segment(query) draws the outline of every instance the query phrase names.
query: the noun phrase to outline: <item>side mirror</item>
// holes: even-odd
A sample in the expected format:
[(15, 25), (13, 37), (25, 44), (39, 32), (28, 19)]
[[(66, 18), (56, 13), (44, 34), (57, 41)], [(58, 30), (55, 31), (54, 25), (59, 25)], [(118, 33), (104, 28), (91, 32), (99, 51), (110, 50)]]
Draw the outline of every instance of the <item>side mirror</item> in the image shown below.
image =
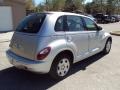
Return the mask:
[(98, 26), (98, 31), (101, 31), (103, 28), (100, 26)]

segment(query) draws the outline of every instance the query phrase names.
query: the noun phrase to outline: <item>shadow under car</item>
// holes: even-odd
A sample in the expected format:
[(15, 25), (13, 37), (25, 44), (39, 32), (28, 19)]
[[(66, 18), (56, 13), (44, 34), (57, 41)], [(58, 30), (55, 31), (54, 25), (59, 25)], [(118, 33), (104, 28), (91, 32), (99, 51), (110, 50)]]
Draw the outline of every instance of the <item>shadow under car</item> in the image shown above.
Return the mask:
[[(48, 74), (37, 74), (22, 70), (16, 69), (15, 67), (11, 67), (6, 69), (5, 69), (1, 71), (0, 72), (0, 90), (45, 90), (53, 86), (58, 83), (60, 82), (58, 81), (56, 81), (51, 78)], [(86, 67), (99, 60), (104, 56), (102, 53), (98, 53), (100, 54), (97, 54), (91, 57), (81, 61), (73, 65), (73, 66), (69, 75), (69, 76), (76, 73), (77, 72), (81, 70), (86, 70)]]

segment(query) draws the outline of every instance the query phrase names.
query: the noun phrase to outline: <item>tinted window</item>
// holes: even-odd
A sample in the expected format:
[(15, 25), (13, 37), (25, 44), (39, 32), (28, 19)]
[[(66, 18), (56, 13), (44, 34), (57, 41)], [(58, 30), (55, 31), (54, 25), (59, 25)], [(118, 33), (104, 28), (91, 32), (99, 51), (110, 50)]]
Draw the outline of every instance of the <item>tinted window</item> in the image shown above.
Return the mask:
[(86, 25), (86, 29), (91, 31), (92, 30), (97, 30), (97, 26), (96, 26), (95, 22), (88, 18), (84, 18), (85, 23)]
[(84, 30), (83, 25), (83, 21), (82, 23), (81, 17), (77, 16), (67, 16), (67, 22), (68, 30), (71, 31), (83, 31)]
[(19, 25), (18, 26), (16, 30), (16, 31), (20, 32), (29, 33), (37, 33), (39, 31), (42, 24), (45, 18), (45, 15), (43, 14), (32, 14), (34, 15), (30, 15), (23, 19)]
[(64, 16), (60, 16), (62, 17), (59, 17), (57, 21), (56, 20), (55, 31), (64, 31), (63, 27), (64, 23)]

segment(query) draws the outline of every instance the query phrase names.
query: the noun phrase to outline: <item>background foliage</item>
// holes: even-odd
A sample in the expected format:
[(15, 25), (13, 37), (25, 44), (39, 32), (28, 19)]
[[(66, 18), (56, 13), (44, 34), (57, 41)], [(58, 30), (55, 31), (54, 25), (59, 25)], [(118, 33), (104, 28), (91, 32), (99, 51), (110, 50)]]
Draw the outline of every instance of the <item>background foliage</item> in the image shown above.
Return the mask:
[(34, 0), (27, 0), (26, 3), (26, 10), (31, 10), (35, 12), (48, 11), (64, 11), (71, 12), (79, 10), (79, 11), (84, 12), (90, 14), (100, 13), (109, 14), (120, 14), (120, 0), (93, 0), (93, 1), (89, 3), (85, 3), (85, 0), (45, 0), (44, 3), (41, 3), (37, 6), (35, 6)]

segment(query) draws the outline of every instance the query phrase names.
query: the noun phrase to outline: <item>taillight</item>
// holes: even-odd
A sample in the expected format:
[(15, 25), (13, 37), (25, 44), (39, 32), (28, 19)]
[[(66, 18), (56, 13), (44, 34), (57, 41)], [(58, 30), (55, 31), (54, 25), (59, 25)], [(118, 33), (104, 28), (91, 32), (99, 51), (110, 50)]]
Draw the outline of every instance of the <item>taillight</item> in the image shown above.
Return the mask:
[(38, 53), (37, 56), (37, 60), (42, 60), (46, 58), (50, 52), (51, 51), (51, 47), (47, 47), (45, 48)]

